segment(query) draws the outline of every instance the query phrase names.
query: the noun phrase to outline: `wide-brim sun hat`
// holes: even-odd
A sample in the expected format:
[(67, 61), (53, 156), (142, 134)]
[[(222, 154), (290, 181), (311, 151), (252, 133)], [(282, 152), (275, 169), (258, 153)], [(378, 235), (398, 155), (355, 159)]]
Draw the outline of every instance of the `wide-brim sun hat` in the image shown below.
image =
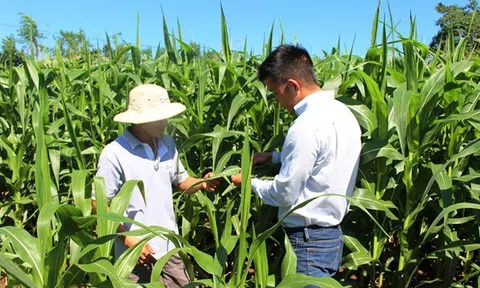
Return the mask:
[(183, 104), (170, 102), (169, 96), (167, 90), (160, 86), (153, 84), (142, 84), (131, 90), (129, 94), (129, 102), (127, 110), (116, 115), (113, 120), (118, 122), (127, 123), (138, 124), (152, 122), (167, 119), (177, 115), (186, 110), (186, 108)]

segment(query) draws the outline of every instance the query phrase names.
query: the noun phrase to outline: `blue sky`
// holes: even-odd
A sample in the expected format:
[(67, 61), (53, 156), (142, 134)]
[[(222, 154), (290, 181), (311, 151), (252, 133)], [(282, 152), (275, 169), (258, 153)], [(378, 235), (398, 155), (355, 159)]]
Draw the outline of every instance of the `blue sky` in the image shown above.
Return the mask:
[[(73, 1), (47, 0), (41, 1), (27, 0), (2, 1), (0, 15), (0, 38), (17, 32), (21, 12), (33, 17), (42, 31), (48, 39), (42, 42), (46, 45), (53, 45), (53, 37), (61, 30), (76, 31), (81, 27), (94, 44), (99, 39), (101, 45), (105, 38), (105, 31), (111, 35), (118, 32), (122, 33), (121, 40), (135, 44), (137, 12), (140, 16), (140, 31), (141, 45), (145, 47), (163, 45), (162, 7), (170, 29), (177, 27), (177, 17), (180, 22), (184, 40), (197, 42), (206, 47), (221, 50), (220, 4), (222, 4), (226, 16), (232, 47), (242, 50), (246, 36), (249, 50), (261, 51), (263, 40), (269, 33), (272, 24), (275, 20), (274, 45), (279, 44), (280, 24), (281, 20), (287, 42), (297, 42), (309, 50), (312, 54), (321, 55), (323, 50), (329, 51), (340, 39), (342, 47), (350, 48), (356, 35), (354, 53), (363, 56), (370, 45), (372, 21), (379, 0), (339, 0), (335, 1), (313, 0), (255, 0), (234, 1), (230, 0), (182, 0), (157, 1), (149, 0), (129, 1), (93, 0)], [(434, 23), (439, 17), (434, 8), (440, 0), (389, 0), (395, 24), (403, 35), (408, 35), (409, 19), (410, 12), (417, 18), (418, 40), (428, 44), (438, 29)], [(381, 17), (388, 17), (387, 1), (381, 0)], [(466, 5), (468, 1), (441, 0), (445, 5), (453, 4)]]

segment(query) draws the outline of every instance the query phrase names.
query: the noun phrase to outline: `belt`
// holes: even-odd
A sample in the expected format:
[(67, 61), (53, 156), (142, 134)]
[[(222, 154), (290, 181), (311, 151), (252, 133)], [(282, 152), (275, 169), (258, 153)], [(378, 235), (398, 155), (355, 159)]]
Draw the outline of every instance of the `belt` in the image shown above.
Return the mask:
[(336, 229), (340, 226), (339, 225), (329, 226), (309, 225), (311, 226), (299, 227), (284, 227), (285, 230), (288, 235), (298, 232), (303, 232), (303, 237), (305, 242), (309, 242), (310, 240), (309, 230), (331, 229)]
[(339, 224), (332, 226), (327, 226), (313, 225), (301, 227), (284, 227), (284, 230), (288, 233), (303, 232), (306, 228), (315, 230), (318, 229), (331, 229), (338, 228)]

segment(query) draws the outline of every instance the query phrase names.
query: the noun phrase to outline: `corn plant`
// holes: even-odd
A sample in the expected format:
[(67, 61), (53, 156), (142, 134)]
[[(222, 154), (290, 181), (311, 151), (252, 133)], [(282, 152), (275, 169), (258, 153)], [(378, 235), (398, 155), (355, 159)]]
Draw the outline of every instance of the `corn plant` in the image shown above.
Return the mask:
[[(296, 273), (295, 254), (276, 216), (276, 208), (265, 205), (252, 193), (248, 178), (254, 176), (269, 179), (279, 170), (277, 165), (251, 168), (252, 152), (279, 150), (293, 116), (283, 112), (269, 97), (266, 87), (256, 79), (256, 69), (274, 47), (275, 22), (271, 27), (261, 56), (247, 51), (247, 43), (242, 51), (231, 51), (225, 13), (220, 11), (222, 51), (197, 56), (183, 38), (180, 24), (172, 31), (163, 17), (164, 52), (159, 48), (153, 60), (142, 56), (139, 37), (135, 45), (113, 45), (108, 35), (105, 55), (99, 56), (85, 48), (76, 57), (62, 58), (59, 48), (51, 58), (35, 61), (27, 58), (20, 67), (0, 67), (0, 216), (0, 266), (11, 282), (30, 287), (65, 287), (85, 285), (124, 287), (134, 286), (126, 277), (135, 264), (143, 244), (152, 237), (165, 237), (177, 246), (155, 264), (150, 286), (163, 287), (157, 278), (172, 253), (180, 254), (195, 285), (212, 287), (299, 287), (314, 283), (327, 287), (353, 286), (358, 287), (473, 286), (480, 276), (478, 220), (480, 186), (479, 137), (480, 59), (467, 57), (464, 37), (456, 46), (452, 35), (442, 50), (433, 51), (416, 39), (416, 25), (413, 17), (406, 37), (396, 29), (391, 14), (389, 21), (381, 20), (379, 5), (373, 20), (371, 46), (364, 57), (352, 54), (353, 48), (341, 49), (340, 45), (314, 59), (316, 76), (323, 89), (334, 90), (338, 100), (348, 105), (362, 127), (362, 149), (360, 169), (350, 210), (342, 224), (345, 246), (341, 270), (334, 278), (316, 279)], [(111, 254), (113, 240), (120, 236), (115, 229), (119, 222), (133, 222), (122, 214), (134, 188), (142, 190), (142, 182), (128, 181), (110, 204), (106, 199), (102, 179), (93, 177), (101, 148), (122, 133), (125, 127), (112, 121), (114, 115), (126, 107), (129, 90), (141, 83), (153, 83), (166, 87), (172, 99), (188, 106), (186, 112), (171, 120), (167, 131), (176, 141), (181, 158), (190, 175), (199, 177), (212, 170), (222, 182), (217, 193), (187, 195), (180, 190), (173, 196), (180, 230), (178, 235), (159, 227), (149, 227), (136, 223), (142, 229), (124, 234), (144, 237), (139, 244), (128, 249), (116, 262)], [(228, 177), (240, 171), (244, 177), (242, 188), (234, 188)], [(97, 214), (91, 214), (91, 187), (97, 192)], [(281, 43), (287, 42), (280, 24)]]

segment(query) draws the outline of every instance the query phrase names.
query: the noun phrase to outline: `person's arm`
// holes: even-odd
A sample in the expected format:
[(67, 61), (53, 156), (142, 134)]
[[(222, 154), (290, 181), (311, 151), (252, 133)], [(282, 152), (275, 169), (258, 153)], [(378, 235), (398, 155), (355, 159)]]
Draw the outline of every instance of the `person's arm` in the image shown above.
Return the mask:
[(305, 126), (299, 126), (288, 134), (284, 144), (282, 154), (284, 152), (282, 164), (278, 175), (272, 180), (251, 179), (252, 189), (266, 204), (273, 206), (282, 207), (290, 206), (294, 204), (300, 194), (304, 189), (307, 181), (311, 174), (316, 161), (318, 153), (322, 150), (320, 141), (312, 130)]
[(274, 163), (280, 163), (281, 161), (281, 153), (279, 152), (255, 152), (253, 158), (252, 166)]
[(186, 190), (186, 194), (191, 194), (196, 192), (202, 189), (208, 192), (213, 192), (219, 184), (219, 180), (217, 179), (200, 183), (195, 185), (194, 184), (209, 178), (213, 176), (212, 172), (207, 173), (202, 179), (189, 176), (187, 172), (182, 163), (178, 157), (178, 152), (175, 147), (175, 152), (173, 162), (174, 160), (174, 166), (175, 172), (173, 177), (172, 182), (175, 186), (182, 190)]
[(194, 184), (209, 178), (213, 176), (213, 172), (207, 173), (203, 179), (196, 178), (189, 176), (183, 181), (179, 183), (178, 188), (182, 190), (186, 190), (186, 194), (191, 194), (197, 192), (197, 191), (202, 189), (208, 192), (214, 192), (219, 182), (218, 180), (212, 180), (200, 183), (196, 185), (194, 185)]

